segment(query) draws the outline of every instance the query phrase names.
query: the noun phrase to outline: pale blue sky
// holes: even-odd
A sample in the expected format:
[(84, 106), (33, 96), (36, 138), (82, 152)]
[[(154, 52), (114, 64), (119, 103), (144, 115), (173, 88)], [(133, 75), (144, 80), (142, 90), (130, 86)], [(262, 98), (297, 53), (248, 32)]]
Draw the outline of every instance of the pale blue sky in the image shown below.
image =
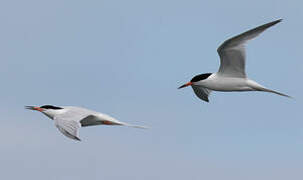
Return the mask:
[[(101, 179), (112, 180), (120, 179), (131, 180), (203, 179), (214, 180), (267, 180), (302, 179), (303, 159), (303, 123), (301, 115), (303, 102), (302, 89), (303, 59), (302, 61), (303, 1), (291, 1), (257, 0), (253, 1), (233, 0), (226, 1), (178, 0), (134, 0), (68, 1), (12, 0), (0, 2), (0, 48), (1, 114), (0, 139), (1, 143), (0, 158), (1, 179), (14, 179), (79, 180), (84, 179), (97, 180)], [(256, 92), (240, 93), (213, 93), (208, 104), (196, 98), (190, 88), (180, 90), (176, 89), (197, 74), (217, 71), (219, 64), (216, 48), (226, 39), (249, 29), (283, 17), (283, 22), (271, 28), (255, 40), (250, 42), (247, 49), (247, 72), (249, 77), (266, 86), (293, 96), (294, 100), (272, 94)], [(122, 121), (150, 126), (149, 130), (104, 126), (84, 128), (79, 132), (83, 142), (72, 141), (63, 136), (54, 126), (51, 120), (39, 113), (25, 110), (23, 105), (42, 105), (44, 104), (81, 106), (112, 115)]]

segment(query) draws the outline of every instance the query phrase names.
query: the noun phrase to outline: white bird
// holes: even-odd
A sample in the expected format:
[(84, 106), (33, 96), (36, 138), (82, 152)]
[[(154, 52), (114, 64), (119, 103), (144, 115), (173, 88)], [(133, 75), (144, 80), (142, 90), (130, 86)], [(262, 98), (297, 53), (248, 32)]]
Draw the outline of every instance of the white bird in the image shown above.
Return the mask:
[(36, 110), (41, 112), (53, 120), (54, 120), (55, 125), (59, 130), (62, 133), (66, 136), (72, 139), (80, 141), (79, 134), (79, 128), (82, 127), (100, 125), (115, 125), (128, 126), (138, 128), (146, 128), (141, 126), (132, 125), (119, 121), (108, 115), (97, 112), (83, 108), (79, 107), (69, 106), (63, 106), (59, 107), (50, 105), (44, 105), (40, 107), (36, 106), (25, 106), (25, 109)]
[(260, 26), (243, 33), (227, 40), (222, 44), (221, 44), (217, 50), (220, 57), (220, 67), (217, 73), (211, 73), (201, 74), (196, 76), (191, 79), (191, 81), (179, 87), (179, 89), (184, 87), (191, 86), (195, 94), (201, 99), (209, 103), (208, 95), (213, 91), (222, 91), (226, 92), (233, 91), (263, 91), (277, 94), (282, 96), (289, 97), (288, 95), (266, 88), (263, 86), (252, 80), (247, 78), (245, 71), (245, 43), (250, 40), (256, 37), (268, 28), (282, 21), (282, 19), (277, 20)]

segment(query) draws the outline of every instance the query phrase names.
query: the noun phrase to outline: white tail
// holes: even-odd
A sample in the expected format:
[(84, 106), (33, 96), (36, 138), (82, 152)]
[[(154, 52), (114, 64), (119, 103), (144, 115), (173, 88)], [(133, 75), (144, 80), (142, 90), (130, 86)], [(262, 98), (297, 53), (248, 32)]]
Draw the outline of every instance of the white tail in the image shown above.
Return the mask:
[(263, 88), (258, 91), (263, 91), (277, 94), (285, 97), (292, 98), (291, 96), (285, 94), (272, 90), (264, 88)]
[(136, 128), (146, 129), (150, 129), (149, 128), (145, 126), (141, 126), (135, 125), (125, 124), (125, 126)]
[(115, 119), (110, 120), (112, 121), (103, 121), (103, 124), (110, 125), (115, 125), (126, 126), (135, 128), (148, 129), (150, 128), (144, 126), (134, 125), (119, 121)]
[(285, 94), (269, 89), (266, 88), (262, 86), (256, 82), (251, 80), (248, 81), (248, 86), (254, 90), (257, 91), (261, 91), (273, 93), (278, 94), (278, 95), (290, 98), (293, 98), (290, 96)]

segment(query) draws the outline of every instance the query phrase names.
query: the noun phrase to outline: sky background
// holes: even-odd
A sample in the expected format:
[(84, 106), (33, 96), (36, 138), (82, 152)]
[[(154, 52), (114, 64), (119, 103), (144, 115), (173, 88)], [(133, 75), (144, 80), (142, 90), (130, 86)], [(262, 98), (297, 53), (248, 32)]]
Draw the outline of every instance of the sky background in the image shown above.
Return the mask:
[[(198, 180), (202, 179), (215, 180), (267, 180), (302, 179), (303, 159), (302, 83), (303, 65), (302, 55), (303, 21), (302, 1), (257, 0), (253, 1), (233, 0), (226, 1), (216, 0), (152, 0), (103, 0), (99, 1), (55, 0), (51, 1), (31, 0), (0, 1), (0, 79), (1, 83), (0, 104), (1, 121), (0, 132), (0, 179), (64, 180), (68, 179), (79, 180), (85, 179), (96, 180), (102, 179), (111, 180), (121, 179), (128, 180), (181, 180), (185, 179)], [(191, 88), (176, 89), (199, 73), (216, 72), (219, 66), (219, 58), (215, 49), (226, 39), (255, 27), (283, 17), (284, 21), (269, 29), (255, 40), (249, 42), (247, 49), (247, 73), (249, 77), (266, 86), (290, 95), (295, 99), (290, 99), (273, 94), (258, 92), (227, 93), (217, 92), (211, 94), (209, 104), (196, 98)], [(149, 126), (150, 130), (103, 126), (83, 128), (80, 132), (81, 142), (77, 142), (64, 137), (54, 126), (53, 122), (42, 114), (24, 109), (24, 105), (45, 105), (43, 104), (81, 106), (108, 114), (124, 122)]]

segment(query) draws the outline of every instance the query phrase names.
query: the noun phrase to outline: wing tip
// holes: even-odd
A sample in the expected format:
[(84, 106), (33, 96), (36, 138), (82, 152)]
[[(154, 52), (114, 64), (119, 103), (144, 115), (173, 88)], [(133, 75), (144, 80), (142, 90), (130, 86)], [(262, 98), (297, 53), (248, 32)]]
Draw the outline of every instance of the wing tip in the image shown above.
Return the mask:
[(279, 23), (284, 20), (282, 19), (282, 17), (281, 19), (276, 20), (265, 24), (258, 27), (256, 28), (260, 28), (264, 30), (261, 31), (267, 30), (266, 29)]
[(277, 20), (272, 22), (274, 24), (276, 24), (282, 22), (284, 20), (281, 18)]
[(202, 100), (208, 103), (209, 103), (209, 98), (208, 97), (206, 98), (201, 99), (200, 97), (201, 101)]
[(68, 138), (75, 140), (76, 141), (81, 141), (81, 139), (79, 137), (75, 136), (71, 137)]

